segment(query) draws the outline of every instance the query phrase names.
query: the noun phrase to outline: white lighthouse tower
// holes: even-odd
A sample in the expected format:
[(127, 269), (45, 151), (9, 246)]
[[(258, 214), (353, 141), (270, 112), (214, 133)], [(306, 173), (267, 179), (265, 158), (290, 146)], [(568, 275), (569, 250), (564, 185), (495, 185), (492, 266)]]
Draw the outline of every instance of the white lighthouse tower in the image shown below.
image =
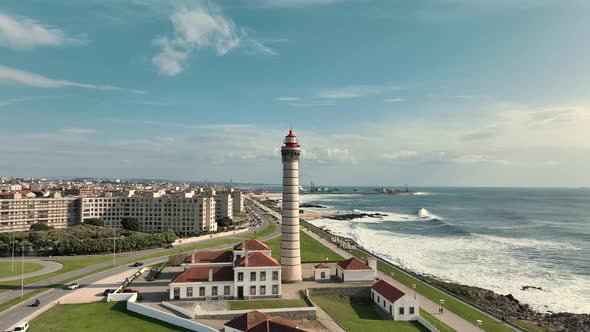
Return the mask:
[(302, 276), (300, 252), (299, 201), (299, 158), (301, 150), (296, 137), (290, 129), (288, 136), (285, 137), (284, 144), (281, 149), (283, 168), (283, 186), (282, 209), (281, 244), (281, 249), (280, 260), (282, 267), (282, 282), (295, 282), (302, 281)]

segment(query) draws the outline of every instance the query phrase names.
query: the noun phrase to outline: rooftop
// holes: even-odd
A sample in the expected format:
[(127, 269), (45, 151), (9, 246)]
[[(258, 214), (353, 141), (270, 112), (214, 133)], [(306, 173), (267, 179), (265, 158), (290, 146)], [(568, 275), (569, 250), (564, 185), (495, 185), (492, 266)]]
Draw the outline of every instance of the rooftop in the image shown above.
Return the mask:
[[(263, 267), (280, 266), (276, 259), (265, 254), (260, 252), (253, 252), (248, 254), (248, 267)], [(246, 257), (241, 257), (236, 263), (235, 267), (246, 267)]]
[(273, 317), (260, 312), (256, 310), (254, 310), (237, 317), (225, 324), (225, 326), (233, 328), (241, 331), (254, 332), (280, 332), (303, 331), (303, 330), (297, 328), (297, 324), (289, 320), (277, 316)]
[(392, 303), (396, 301), (406, 294), (389, 283), (382, 279), (380, 280), (371, 287), (372, 289), (380, 294)]
[(340, 267), (344, 270), (371, 270), (373, 269), (357, 258), (355, 256), (344, 261), (338, 263), (337, 265)]
[(192, 263), (193, 255), (195, 259), (193, 263), (231, 263), (233, 260), (233, 255), (231, 251), (217, 250), (204, 250), (202, 251), (196, 251), (191, 255), (186, 258), (184, 262), (187, 263)]
[(270, 250), (270, 247), (268, 246), (264, 243), (256, 239), (249, 239), (245, 241), (238, 244), (233, 247), (234, 250), (239, 251), (246, 250), (253, 251)]
[(210, 267), (204, 266), (197, 266), (195, 267), (190, 267), (185, 271), (178, 274), (172, 279), (171, 283), (181, 283), (200, 282), (204, 282), (209, 281), (209, 270), (213, 271), (212, 278), (213, 276), (213, 281), (234, 281), (234, 272), (231, 266)]

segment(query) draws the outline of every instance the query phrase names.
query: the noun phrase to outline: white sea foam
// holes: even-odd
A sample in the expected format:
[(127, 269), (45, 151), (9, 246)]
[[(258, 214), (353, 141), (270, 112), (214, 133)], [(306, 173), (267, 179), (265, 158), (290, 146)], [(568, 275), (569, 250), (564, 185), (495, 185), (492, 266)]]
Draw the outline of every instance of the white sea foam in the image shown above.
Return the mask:
[(414, 192), (413, 195), (419, 196), (423, 196), (432, 195), (432, 193), (428, 192)]
[[(543, 311), (586, 313), (590, 313), (590, 277), (585, 275), (574, 275), (539, 259), (528, 257), (525, 248), (573, 249), (571, 245), (552, 241), (514, 239), (504, 237), (476, 234), (468, 234), (461, 236), (438, 237), (393, 233), (375, 230), (364, 224), (378, 221), (317, 219), (311, 222), (315, 225), (326, 228), (335, 234), (351, 238), (366, 248), (404, 267), (417, 272), (432, 275), (445, 280), (488, 289), (501, 294), (512, 294), (518, 299), (529, 304), (535, 309)], [(378, 222), (393, 221), (397, 218), (403, 220), (424, 220), (417, 216), (389, 213)], [(541, 287), (543, 291), (520, 290), (525, 285)]]

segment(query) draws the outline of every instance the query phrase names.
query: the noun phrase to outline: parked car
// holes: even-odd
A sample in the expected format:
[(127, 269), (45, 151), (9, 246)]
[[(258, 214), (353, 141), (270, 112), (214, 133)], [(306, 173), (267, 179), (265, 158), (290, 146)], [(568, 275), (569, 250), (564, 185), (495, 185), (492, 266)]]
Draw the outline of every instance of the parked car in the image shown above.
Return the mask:
[(103, 291), (103, 295), (106, 296), (109, 294), (111, 294), (115, 292), (117, 290), (113, 289), (106, 289)]
[(122, 293), (139, 293), (138, 291), (130, 288), (127, 288), (123, 290)]
[(143, 266), (143, 263), (141, 262), (136, 262), (131, 266), (134, 267), (138, 267)]
[(67, 289), (74, 290), (80, 287), (81, 286), (77, 283), (73, 283), (69, 285), (67, 285)]
[(166, 247), (167, 249), (171, 249), (175, 247), (171, 244)]
[(28, 322), (21, 322), (17, 324), (13, 330), (15, 332), (21, 332), (28, 331), (29, 327), (29, 326)]

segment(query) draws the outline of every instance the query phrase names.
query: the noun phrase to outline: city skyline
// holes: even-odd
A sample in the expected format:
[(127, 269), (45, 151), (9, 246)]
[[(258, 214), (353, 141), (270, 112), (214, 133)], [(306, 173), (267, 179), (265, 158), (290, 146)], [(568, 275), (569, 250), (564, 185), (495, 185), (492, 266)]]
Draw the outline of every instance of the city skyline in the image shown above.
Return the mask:
[(590, 46), (584, 41), (590, 27), (586, 1), (494, 1), (432, 0), (419, 2), (354, 0), (162, 1), (155, 0), (67, 2), (58, 3), (5, 1), (0, 6), (0, 172), (2, 176), (59, 178), (64, 177), (152, 178), (176, 180), (280, 183), (280, 140), (291, 127), (302, 140), (301, 182), (337, 185), (487, 186), (578, 187), (590, 185), (590, 145), (590, 99), (586, 91), (590, 83)]

